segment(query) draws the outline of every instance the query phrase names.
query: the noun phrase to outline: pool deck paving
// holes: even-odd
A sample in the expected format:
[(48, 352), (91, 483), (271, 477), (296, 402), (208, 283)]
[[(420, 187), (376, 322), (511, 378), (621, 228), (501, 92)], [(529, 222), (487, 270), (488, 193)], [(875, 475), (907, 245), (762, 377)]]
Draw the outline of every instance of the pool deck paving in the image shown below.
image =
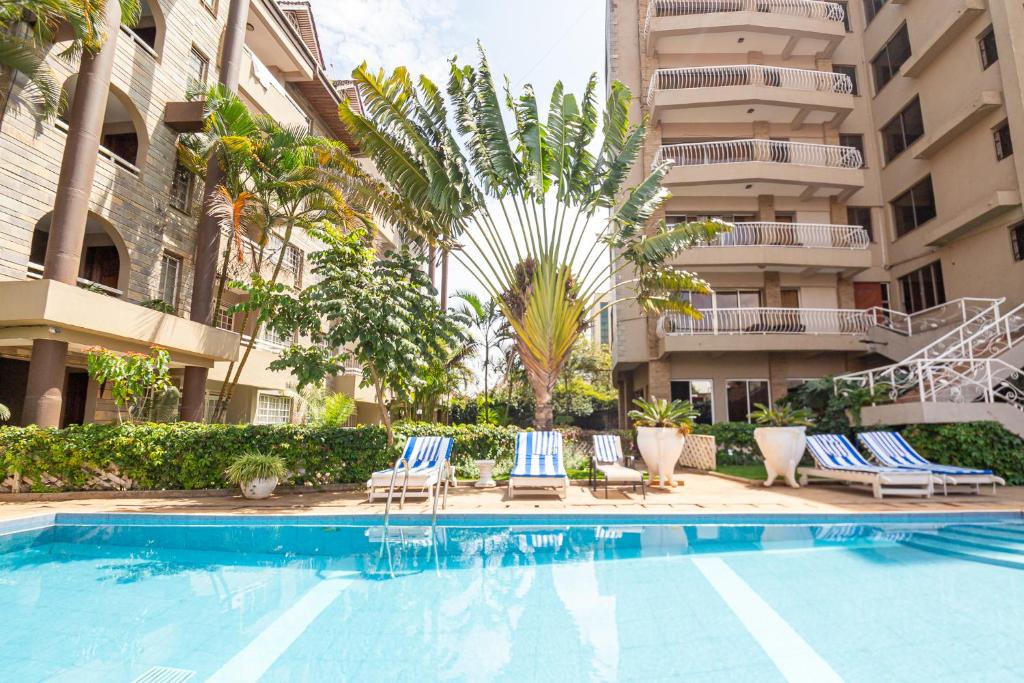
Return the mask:
[[(470, 481), (450, 490), (447, 508), (439, 514), (522, 515), (534, 514), (629, 515), (786, 514), (948, 513), (969, 512), (1024, 512), (1024, 487), (1000, 487), (993, 496), (989, 487), (982, 495), (962, 494), (924, 498), (889, 497), (876, 501), (866, 489), (832, 485), (814, 485), (793, 490), (781, 483), (766, 489), (761, 483), (711, 474), (686, 472), (679, 477), (684, 484), (672, 491), (649, 487), (646, 498), (626, 487), (611, 486), (606, 499), (603, 485), (594, 493), (580, 481), (571, 487), (566, 501), (549, 492), (517, 492), (515, 499), (508, 501), (504, 485), (491, 489), (475, 489)], [(354, 515), (383, 514), (384, 502), (368, 503), (363, 490), (312, 491), (286, 488), (267, 500), (249, 501), (236, 492), (87, 492), (56, 494), (8, 494), (0, 496), (0, 521), (51, 513), (149, 513), (301, 515)], [(430, 514), (431, 504), (420, 499), (409, 499), (402, 510), (393, 504), (393, 514)]]

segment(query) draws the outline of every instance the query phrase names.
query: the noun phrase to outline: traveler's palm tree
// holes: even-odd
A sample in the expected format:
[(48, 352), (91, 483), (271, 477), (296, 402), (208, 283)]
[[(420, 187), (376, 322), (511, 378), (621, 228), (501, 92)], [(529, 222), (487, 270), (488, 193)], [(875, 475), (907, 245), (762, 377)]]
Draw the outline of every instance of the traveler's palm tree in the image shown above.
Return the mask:
[[(26, 82), (19, 96), (32, 105), (43, 119), (53, 119), (64, 103), (63, 92), (46, 63), (46, 50), (54, 42), (59, 28), (66, 27), (70, 45), (61, 52), (62, 56), (75, 57), (84, 50), (95, 51), (101, 47), (106, 38), (97, 28), (103, 25), (102, 19), (107, 0), (0, 0), (0, 123), (2, 123), (11, 94), (14, 80), (20, 75)], [(123, 23), (130, 25), (135, 23), (139, 13), (139, 0), (118, 0), (121, 10)]]
[[(535, 425), (541, 428), (552, 426), (552, 391), (569, 351), (611, 287), (623, 288), (648, 312), (672, 310), (698, 315), (676, 292), (708, 292), (710, 287), (696, 275), (665, 265), (678, 251), (713, 238), (722, 225), (715, 222), (646, 225), (669, 194), (661, 185), (669, 164), (660, 162), (637, 186), (626, 188), (625, 181), (642, 148), (647, 125), (629, 123), (630, 90), (618, 82), (612, 84), (603, 116), (596, 102), (596, 78), (592, 76), (581, 99), (565, 92), (561, 83), (555, 85), (545, 121), (532, 87), (527, 85), (516, 99), (506, 87), (505, 105), (512, 117), (509, 127), (484, 54), (477, 68), (452, 62), (446, 98), (439, 87), (422, 75), (415, 84), (405, 69), (374, 73), (364, 65), (353, 71), (367, 110), (362, 116), (343, 103), (339, 113), (362, 149), (368, 153), (392, 190), (427, 220), (420, 230), (456, 243), (465, 240), (479, 256), (454, 248), (452, 253), (499, 304), (514, 332), (516, 345), (536, 399)], [(604, 136), (596, 155), (590, 151), (600, 125)]]

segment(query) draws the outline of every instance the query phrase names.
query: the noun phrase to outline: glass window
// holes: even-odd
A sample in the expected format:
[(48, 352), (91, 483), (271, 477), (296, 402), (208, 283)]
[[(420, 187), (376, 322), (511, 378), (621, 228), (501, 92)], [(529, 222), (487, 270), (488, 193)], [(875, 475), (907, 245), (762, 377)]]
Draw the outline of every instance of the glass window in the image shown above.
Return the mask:
[(191, 214), (193, 199), (193, 193), (195, 178), (193, 174), (184, 166), (179, 162), (176, 163), (172, 180), (170, 195), (170, 203), (172, 207), (188, 215)]
[(990, 26), (979, 39), (979, 48), (983, 70), (986, 69), (998, 60), (998, 54), (995, 37), (993, 28)]
[(205, 395), (204, 408), (204, 422), (211, 423), (216, 410), (218, 395), (208, 393)]
[(1018, 224), (1010, 228), (1013, 256), (1015, 261), (1024, 261), (1024, 223)]
[(259, 394), (255, 424), (288, 424), (291, 420), (291, 414), (292, 402), (290, 398), (286, 396), (279, 396), (268, 394)]
[(300, 249), (293, 245), (289, 244), (285, 249), (282, 264), (283, 269), (291, 273), (294, 286), (300, 289), (302, 282), (302, 275), (303, 253)]
[(862, 168), (866, 168), (866, 158), (864, 150), (864, 136), (861, 134), (840, 134), (839, 139), (839, 145), (847, 147), (851, 147), (858, 150), (860, 152), (862, 160)]
[(1008, 121), (1005, 121), (993, 131), (997, 159), (1001, 160), (1013, 154), (1013, 148)]
[(178, 305), (178, 297), (181, 274), (182, 260), (181, 258), (168, 253), (164, 253), (161, 258), (161, 271), (159, 285), (159, 294), (162, 301), (176, 310)]
[(887, 0), (863, 0), (864, 8), (866, 19), (866, 23), (870, 23), (885, 4), (886, 4)]
[(865, 207), (847, 206), (847, 221), (849, 225), (857, 225), (863, 227), (867, 232), (870, 241), (874, 242), (872, 215), (870, 207)]
[(891, 161), (913, 143), (924, 135), (923, 119), (919, 98), (915, 98), (912, 102), (883, 127), (881, 131), (886, 163)]
[(946, 299), (942, 269), (940, 261), (936, 261), (899, 278), (903, 297), (904, 311), (908, 313), (913, 313), (945, 303)]
[(698, 413), (696, 422), (700, 424), (712, 424), (714, 420), (713, 401), (713, 380), (677, 380), (671, 382), (671, 397), (673, 401), (678, 400), (690, 402)]
[(893, 208), (895, 229), (897, 237), (903, 236), (935, 217), (937, 213), (931, 178), (928, 176), (906, 192), (892, 200), (891, 204)]
[(194, 47), (190, 50), (187, 67), (188, 85), (189, 88), (205, 85), (207, 80), (209, 64), (209, 60), (204, 54)]
[(749, 414), (755, 409), (754, 405), (758, 403), (768, 405), (770, 401), (770, 395), (769, 384), (767, 380), (729, 380), (727, 384), (728, 418), (729, 422), (750, 422)]
[(852, 83), (852, 94), (855, 96), (859, 96), (859, 90), (857, 76), (856, 66), (852, 65), (833, 65), (833, 71), (836, 73), (844, 74), (848, 76)]
[(603, 345), (610, 345), (611, 341), (611, 308), (606, 306), (601, 310), (599, 318), (599, 343)]
[(880, 91), (898, 72), (900, 68), (911, 56), (911, 47), (906, 23), (899, 29), (871, 61), (875, 84), (876, 92)]
[(849, 12), (848, 3), (846, 0), (836, 0), (834, 4), (838, 4), (842, 8), (843, 14), (843, 22), (845, 31), (848, 33), (852, 31)]
[(233, 331), (234, 327), (234, 316), (228, 313), (229, 306), (226, 304), (221, 304), (214, 319), (214, 326), (222, 330)]

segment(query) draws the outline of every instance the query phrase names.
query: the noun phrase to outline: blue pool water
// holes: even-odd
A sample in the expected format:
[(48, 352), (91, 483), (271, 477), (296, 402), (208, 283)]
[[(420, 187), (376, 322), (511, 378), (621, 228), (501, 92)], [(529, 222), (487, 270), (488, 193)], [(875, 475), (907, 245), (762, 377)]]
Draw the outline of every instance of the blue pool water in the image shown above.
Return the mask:
[(61, 515), (0, 526), (0, 655), (3, 681), (435, 681), (918, 681), (1020, 681), (1024, 679), (1024, 523), (1020, 516), (929, 517), (916, 522), (878, 516), (832, 520), (709, 519), (683, 523), (678, 519), (450, 518), (435, 530), (423, 525), (384, 529), (373, 521), (338, 518), (201, 518), (178, 516)]

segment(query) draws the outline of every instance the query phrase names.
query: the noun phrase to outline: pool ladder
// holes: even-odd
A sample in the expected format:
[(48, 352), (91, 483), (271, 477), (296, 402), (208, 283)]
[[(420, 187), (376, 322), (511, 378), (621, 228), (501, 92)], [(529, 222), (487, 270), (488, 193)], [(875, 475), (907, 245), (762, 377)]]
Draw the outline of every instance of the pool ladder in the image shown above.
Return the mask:
[[(405, 473), (400, 502), (400, 509), (404, 508), (404, 504), (409, 478), (409, 465), (403, 454), (396, 461), (392, 471), (392, 475), (385, 507), (384, 521), (385, 537), (390, 521), (390, 509), (400, 468), (404, 469)], [(437, 506), (441, 491), (442, 479), (444, 487), (444, 501), (441, 509), (446, 509), (449, 482), (452, 478), (451, 465), (446, 461), (443, 467), (442, 475), (434, 486), (431, 525), (432, 530), (436, 527), (437, 517)]]

